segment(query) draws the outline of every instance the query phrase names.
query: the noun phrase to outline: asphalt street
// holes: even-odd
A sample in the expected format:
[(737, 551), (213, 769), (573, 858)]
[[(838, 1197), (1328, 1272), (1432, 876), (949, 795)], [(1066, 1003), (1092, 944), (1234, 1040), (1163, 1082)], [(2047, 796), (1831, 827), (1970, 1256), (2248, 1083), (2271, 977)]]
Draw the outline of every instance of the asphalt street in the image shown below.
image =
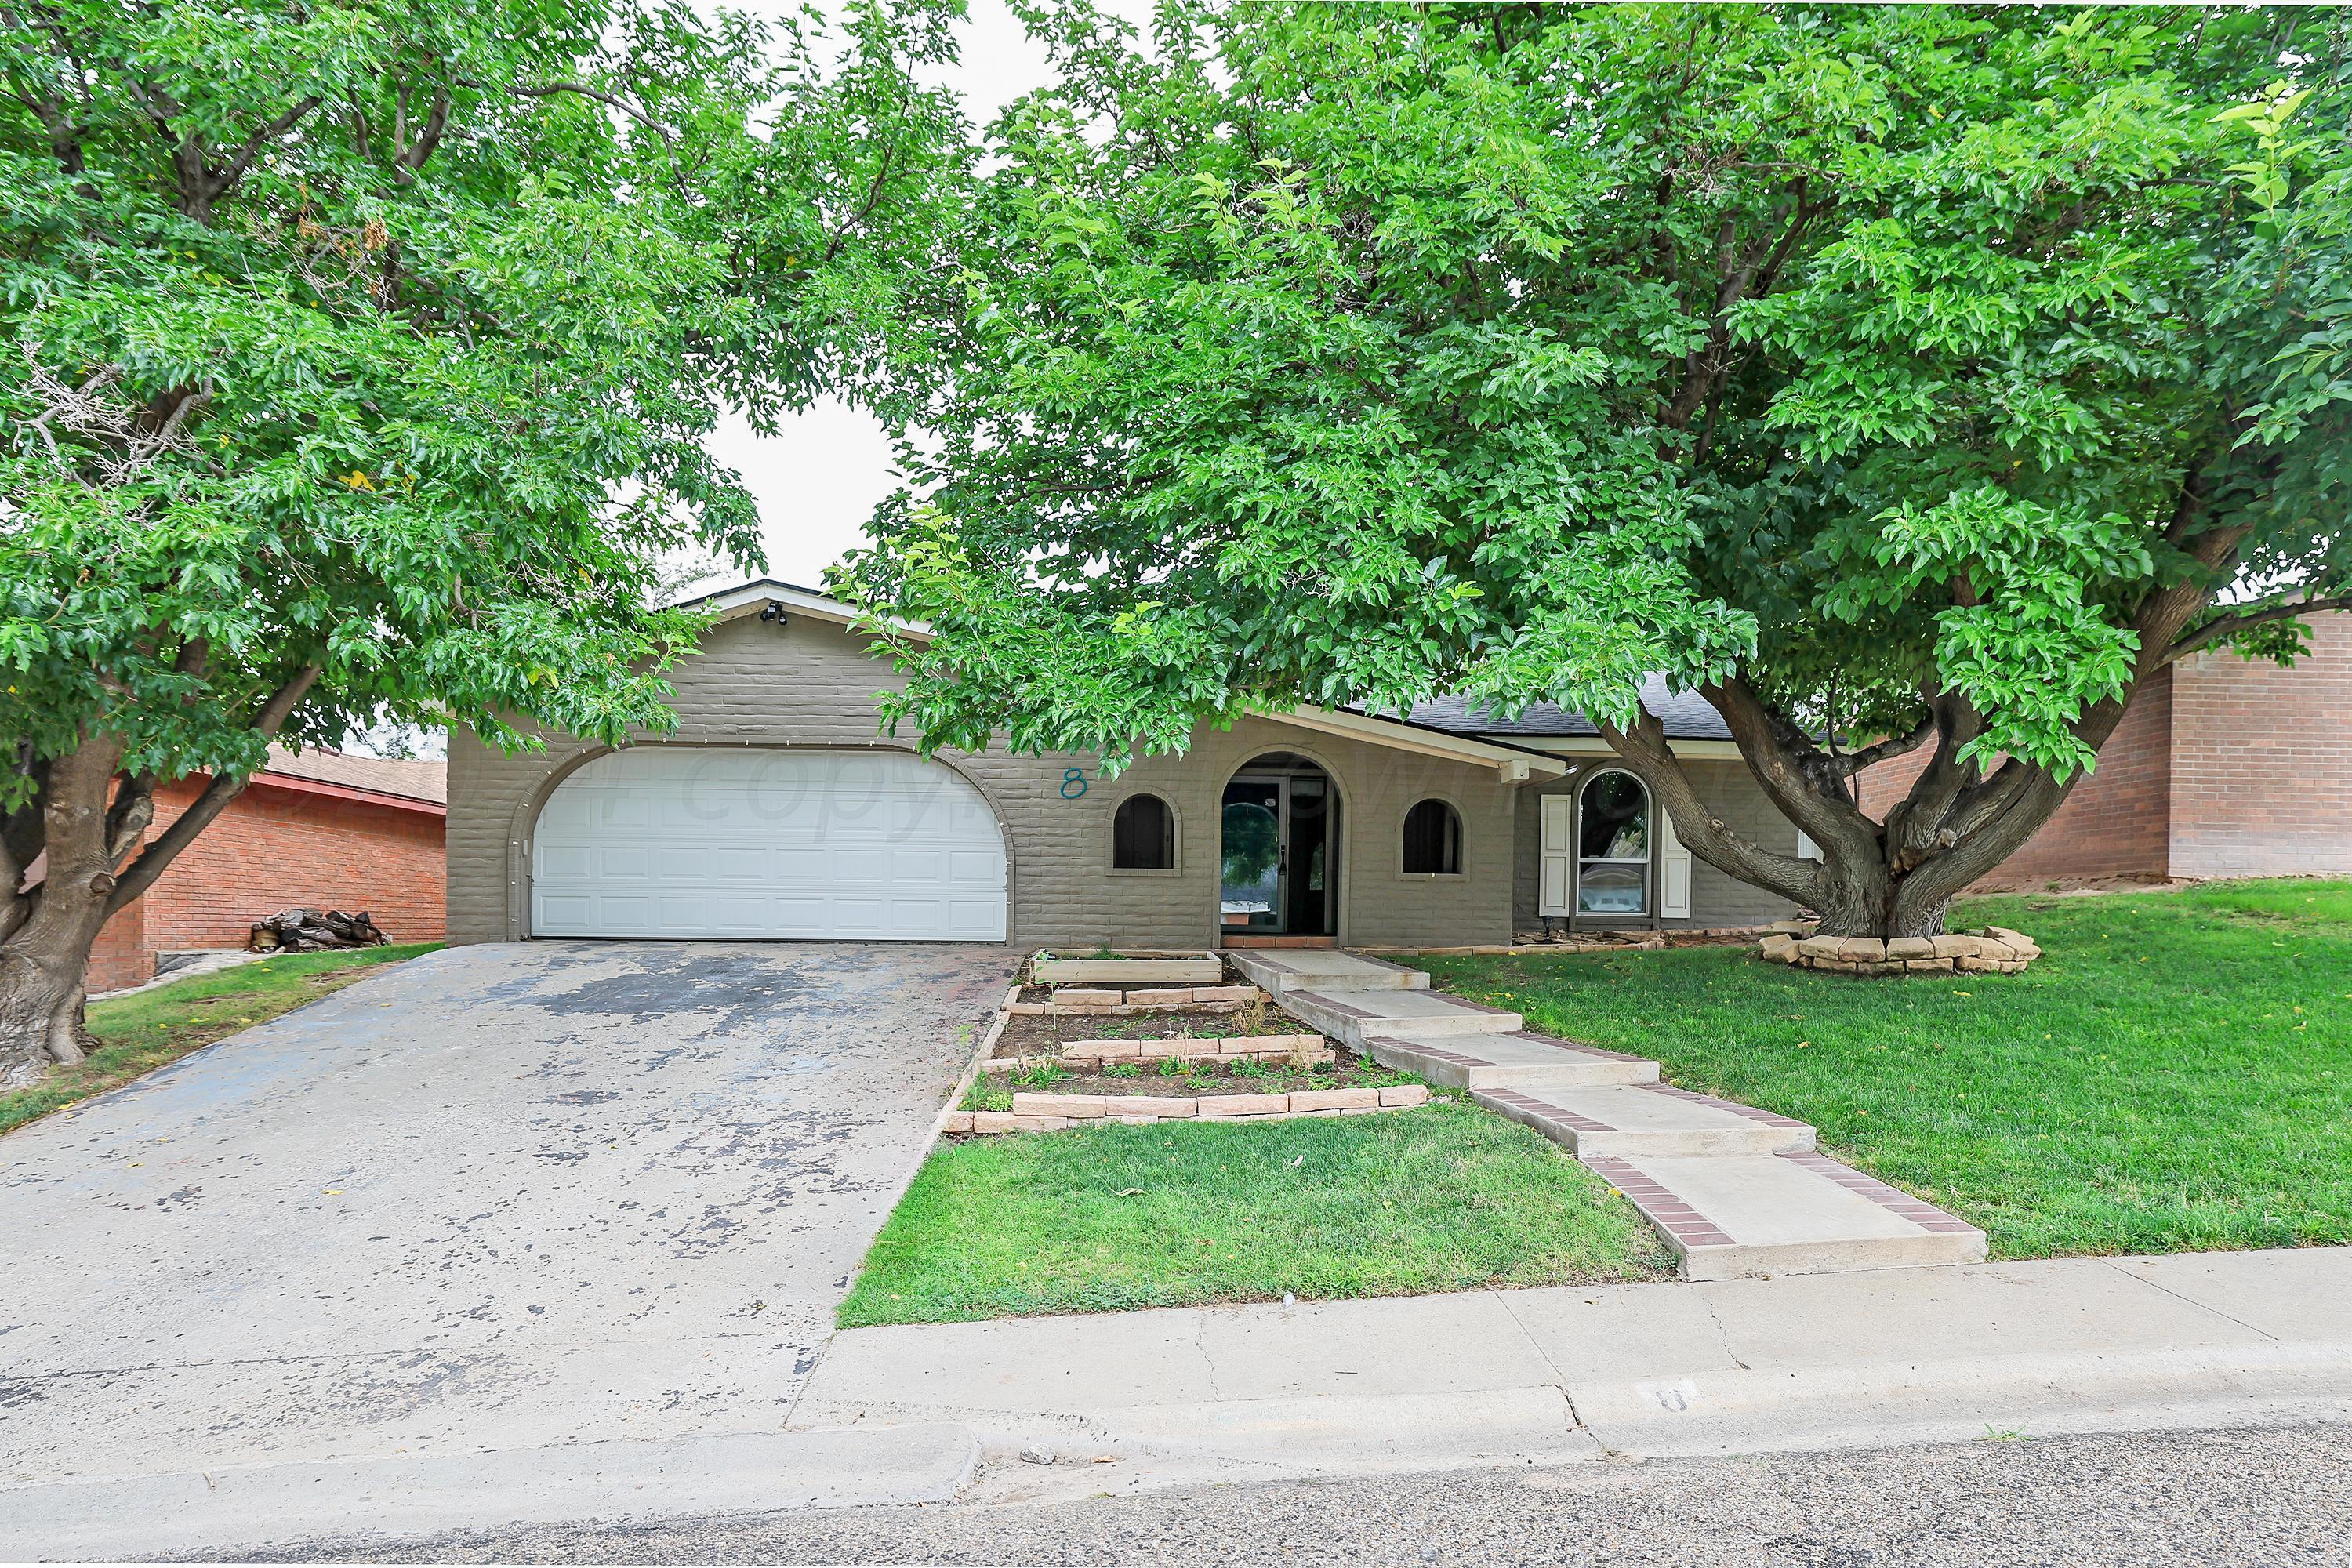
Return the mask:
[(1652, 1564), (1714, 1568), (1900, 1568), (1967, 1564), (2102, 1568), (2105, 1565), (2344, 1564), (2352, 1561), (2352, 1426), (2039, 1437), (1998, 1433), (1972, 1443), (1731, 1459), (1582, 1463), (1549, 1468), (1458, 1471), (1357, 1480), (1223, 1486), (1068, 1503), (828, 1511), (603, 1530), (557, 1527), (238, 1552), (247, 1561), (1050, 1564)]

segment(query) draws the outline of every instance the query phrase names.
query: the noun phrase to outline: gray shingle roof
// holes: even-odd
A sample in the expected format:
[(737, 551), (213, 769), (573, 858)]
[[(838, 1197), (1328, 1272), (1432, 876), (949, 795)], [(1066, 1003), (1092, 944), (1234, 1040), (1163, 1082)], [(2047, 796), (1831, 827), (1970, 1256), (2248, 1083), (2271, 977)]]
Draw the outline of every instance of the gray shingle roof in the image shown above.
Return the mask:
[[(1473, 700), (1457, 694), (1418, 704), (1406, 716), (1409, 722), (1465, 735), (1502, 737), (1560, 737), (1598, 735), (1598, 730), (1584, 714), (1547, 703), (1531, 706), (1514, 720), (1505, 720), (1476, 707)], [(1653, 675), (1644, 679), (1643, 693), (1643, 707), (1662, 720), (1669, 739), (1730, 740), (1730, 732), (1718, 712), (1697, 692), (1673, 693), (1662, 676)]]

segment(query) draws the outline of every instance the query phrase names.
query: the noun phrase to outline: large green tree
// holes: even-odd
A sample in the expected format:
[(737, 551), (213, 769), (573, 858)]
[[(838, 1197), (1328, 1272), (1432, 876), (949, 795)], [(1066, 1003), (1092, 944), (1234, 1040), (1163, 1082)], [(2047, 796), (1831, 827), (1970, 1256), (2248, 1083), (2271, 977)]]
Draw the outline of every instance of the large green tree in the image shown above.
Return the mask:
[[(917, 678), (897, 710), (934, 743), (1171, 751), (1199, 721), (1307, 701), (1392, 710), (1444, 689), (1475, 692), (1499, 711), (1549, 700), (1589, 712), (1704, 860), (1821, 910), (1833, 933), (1929, 934), (1951, 899), (2047, 820), (2149, 678), (2194, 647), (2292, 657), (2298, 613), (2352, 602), (2352, 269), (2346, 12), (1837, 6), (1297, 6), (1167, 5), (1146, 48), (1079, 7), (1040, 14), (1062, 71), (993, 128), (992, 163), (959, 227), (960, 292), (906, 295), (920, 317), (897, 373), (929, 397), (908, 449), (916, 481), (843, 585), (933, 634), (899, 650)], [(1636, 696), (1648, 670), (1711, 700), (1773, 803), (1822, 847), (1821, 863), (1760, 845), (1709, 815)], [(1873, 761), (1925, 746), (1933, 757), (1883, 823), (1856, 808), (1852, 776)]]
[[(662, 668), (692, 644), (693, 617), (649, 606), (662, 557), (683, 548), (757, 560), (755, 510), (703, 439), (730, 401), (765, 421), (868, 360), (905, 253), (927, 240), (923, 195), (965, 156), (952, 102), (918, 77), (945, 55), (944, 11), (859, 5), (829, 35), (809, 16), (779, 31), (656, 0), (4, 0), (0, 22), (0, 1085), (79, 1057), (85, 958), (103, 920), (138, 897), (243, 786), (272, 741), (331, 743), (367, 719), (461, 724), (514, 744), (521, 719), (601, 739), (667, 723)], [(159, 780), (206, 777), (197, 803), (145, 842)]]

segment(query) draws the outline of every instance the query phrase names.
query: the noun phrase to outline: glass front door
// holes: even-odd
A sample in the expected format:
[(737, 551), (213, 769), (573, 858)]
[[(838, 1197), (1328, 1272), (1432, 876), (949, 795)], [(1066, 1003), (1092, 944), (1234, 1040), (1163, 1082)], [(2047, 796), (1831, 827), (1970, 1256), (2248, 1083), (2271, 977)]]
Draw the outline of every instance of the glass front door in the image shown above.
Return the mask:
[(1285, 886), (1288, 779), (1236, 777), (1225, 788), (1222, 815), (1220, 916), (1222, 927), (1229, 931), (1276, 933), (1286, 931)]

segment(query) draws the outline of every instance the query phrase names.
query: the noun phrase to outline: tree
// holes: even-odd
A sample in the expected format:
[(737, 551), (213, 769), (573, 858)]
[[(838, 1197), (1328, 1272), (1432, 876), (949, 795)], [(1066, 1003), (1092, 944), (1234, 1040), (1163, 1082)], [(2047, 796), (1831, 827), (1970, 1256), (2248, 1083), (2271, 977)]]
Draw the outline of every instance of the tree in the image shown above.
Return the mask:
[[(496, 742), (530, 744), (527, 721), (606, 740), (667, 724), (662, 668), (693, 645), (695, 616), (647, 605), (660, 560), (683, 547), (757, 562), (753, 505), (701, 441), (727, 401), (765, 421), (867, 357), (924, 190), (964, 155), (950, 101), (910, 75), (945, 54), (944, 16), (864, 5), (832, 39), (804, 18), (778, 34), (655, 0), (7, 0), (0, 5), (0, 1086), (81, 1055), (83, 974), (91, 940), (238, 794), (271, 742), (329, 742), (364, 724), (469, 725)], [(158, 780), (208, 774), (196, 804), (145, 844)]]
[[(927, 399), (906, 452), (917, 489), (890, 506), (840, 586), (932, 632), (898, 649), (914, 681), (893, 709), (933, 743), (1133, 752), (1181, 749), (1195, 723), (1307, 701), (1391, 711), (1442, 689), (1469, 690), (1503, 713), (1545, 700), (1587, 711), (1703, 860), (1821, 911), (1836, 934), (1932, 934), (1951, 899), (2049, 818), (2148, 679), (2189, 649), (2225, 646), (2290, 660), (2301, 613), (2351, 604), (2352, 339), (2346, 13), (1857, 7), (1294, 7), (1166, 5), (1148, 53), (1083, 8), (1045, 16), (1061, 75), (993, 128), (994, 161), (959, 227), (963, 292), (920, 321), (895, 374)], [(1645, 670), (1710, 699), (1775, 805), (1822, 847), (1821, 863), (1767, 848), (1710, 816), (1636, 695)], [(1854, 805), (1853, 774), (1874, 760), (1925, 746), (1933, 759), (1882, 824)]]

